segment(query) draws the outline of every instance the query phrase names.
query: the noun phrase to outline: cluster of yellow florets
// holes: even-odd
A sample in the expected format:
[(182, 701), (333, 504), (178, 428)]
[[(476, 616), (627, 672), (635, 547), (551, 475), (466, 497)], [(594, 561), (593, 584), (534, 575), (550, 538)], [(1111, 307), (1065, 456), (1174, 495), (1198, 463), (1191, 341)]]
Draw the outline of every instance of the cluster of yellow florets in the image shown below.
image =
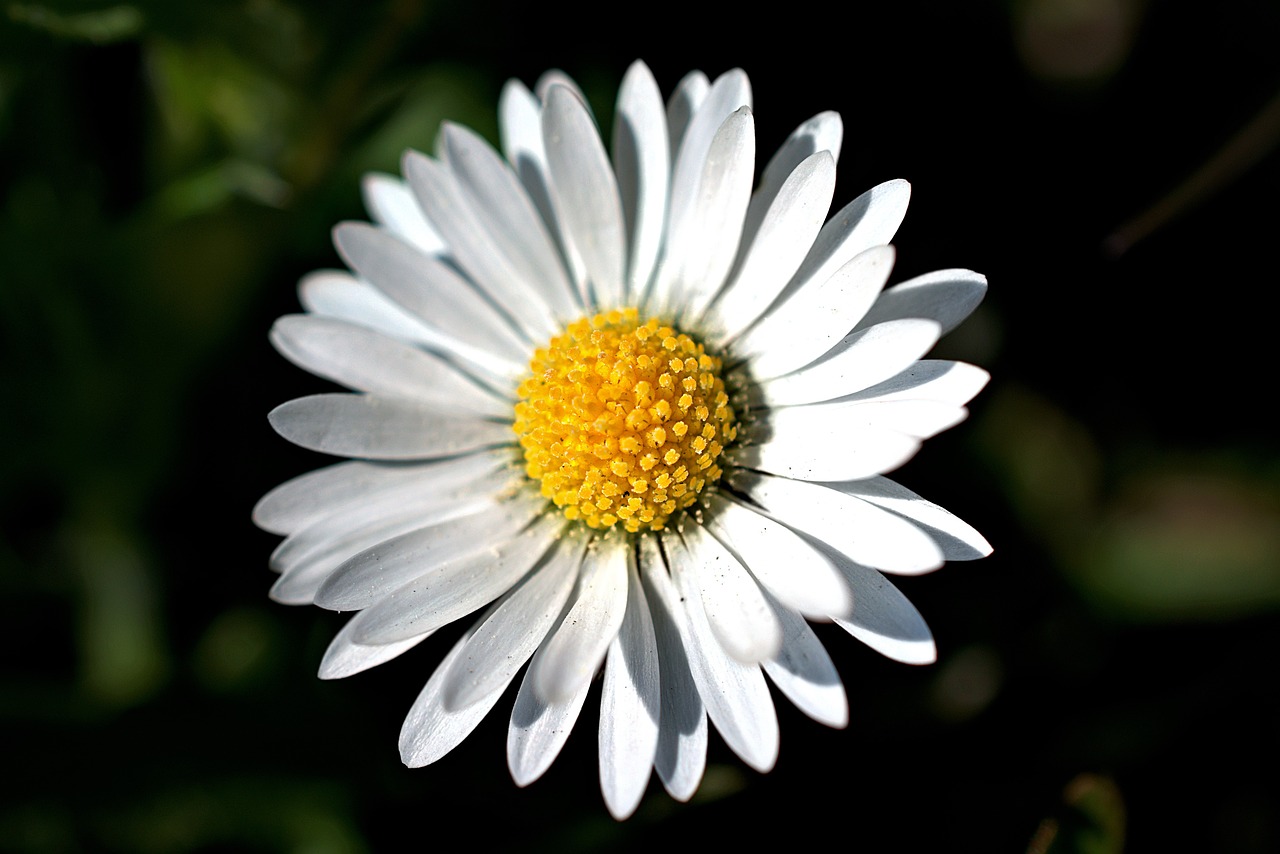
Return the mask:
[(628, 531), (661, 530), (672, 514), (691, 505), (700, 492), (721, 477), (717, 459), (736, 434), (735, 416), (719, 373), (721, 360), (705, 353), (701, 345), (652, 318), (641, 324), (635, 308), (579, 319), (532, 356), (531, 375), (520, 384), (514, 427), (523, 448), (528, 476), (542, 482), (542, 494), (562, 508), (569, 519), (582, 521), (594, 529), (621, 524)]

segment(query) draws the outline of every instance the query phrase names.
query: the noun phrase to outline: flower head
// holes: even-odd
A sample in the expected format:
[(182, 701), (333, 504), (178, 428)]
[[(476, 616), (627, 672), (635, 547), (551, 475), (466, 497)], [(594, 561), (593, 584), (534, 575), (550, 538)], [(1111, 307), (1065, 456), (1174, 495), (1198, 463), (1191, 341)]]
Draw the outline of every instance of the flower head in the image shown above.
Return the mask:
[(404, 723), (399, 747), (407, 765), (428, 765), (461, 743), (524, 669), (507, 737), (509, 766), (520, 786), (536, 780), (556, 758), (601, 670), (599, 744), (602, 789), (610, 812), (622, 818), (634, 811), (654, 770), (672, 796), (687, 800), (702, 779), (709, 719), (729, 746), (754, 769), (769, 770), (778, 752), (778, 725), (766, 679), (810, 717), (840, 728), (849, 716), (840, 678), (807, 620), (831, 621), (890, 658), (918, 664), (935, 659), (934, 642), (920, 615), (882, 574), (919, 574), (991, 551), (968, 524), (881, 475), (912, 457), (922, 440), (959, 422), (988, 375), (964, 363), (921, 359), (939, 337), (970, 313), (985, 293), (984, 277), (962, 269), (933, 273), (885, 289), (895, 254), (888, 244), (906, 212), (908, 184), (890, 180), (854, 200), (828, 220), (842, 131), (838, 115), (825, 112), (800, 125), (769, 161), (754, 189), (755, 139), (748, 79), (737, 69), (714, 80), (691, 72), (665, 104), (647, 67), (636, 62), (621, 84), (610, 155), (582, 96), (564, 75), (548, 74), (534, 93), (512, 81), (500, 101), (503, 156), (466, 128), (445, 125), (436, 158), (409, 151), (402, 179), (374, 174), (363, 185), (375, 224), (343, 223), (334, 242), (351, 271), (313, 272), (299, 286), (307, 313), (280, 318), (271, 333), (278, 350), (301, 367), (353, 390), (292, 400), (270, 413), (276, 431), (303, 447), (352, 459), (288, 481), (265, 496), (254, 511), (259, 526), (287, 536), (272, 557), (275, 599), (356, 613), (334, 639), (320, 666), (322, 679), (349, 676), (395, 657), (452, 622), (484, 609), (432, 675)]

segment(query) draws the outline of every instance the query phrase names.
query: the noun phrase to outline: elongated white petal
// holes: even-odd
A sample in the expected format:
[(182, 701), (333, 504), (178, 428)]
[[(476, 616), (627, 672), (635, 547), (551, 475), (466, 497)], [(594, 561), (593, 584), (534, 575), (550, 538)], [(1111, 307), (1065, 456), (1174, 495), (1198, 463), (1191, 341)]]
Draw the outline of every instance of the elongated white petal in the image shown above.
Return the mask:
[(728, 746), (748, 764), (762, 773), (770, 770), (777, 758), (779, 735), (776, 714), (760, 668), (738, 662), (727, 654), (713, 632), (703, 608), (701, 594), (694, 586), (692, 576), (683, 565), (673, 560), (671, 580), (661, 573), (653, 573), (651, 590), (663, 597), (666, 609), (675, 615), (677, 627), (686, 650), (690, 671), (711, 719)]
[(480, 136), (462, 126), (446, 123), (441, 136), (444, 157), (458, 182), (464, 198), (471, 204), (477, 218), (490, 229), (493, 245), (503, 252), (508, 262), (519, 271), (520, 276), (562, 322), (573, 318), (579, 310), (572, 286), (548, 231), (535, 206), (508, 165)]
[(944, 335), (960, 324), (981, 302), (987, 290), (986, 276), (967, 270), (953, 269), (929, 273), (901, 283), (884, 291), (877, 302), (858, 325), (864, 327), (890, 320), (912, 317), (933, 319), (940, 324)]
[(581, 542), (564, 541), (519, 584), (477, 630), (451, 669), (445, 686), (444, 701), (447, 708), (461, 708), (481, 700), (496, 688), (500, 688), (530, 657), (559, 617), (572, 591), (583, 558), (584, 546)]
[(431, 221), (435, 223), (449, 244), (452, 256), (469, 277), (498, 305), (512, 309), (507, 316), (514, 321), (528, 341), (543, 341), (557, 330), (558, 324), (551, 306), (522, 276), (494, 235), (496, 225), (485, 222), (483, 213), (470, 199), (468, 192), (446, 166), (418, 152), (408, 151), (404, 157), (403, 170), (416, 197)]
[(568, 74), (560, 69), (550, 69), (539, 76), (535, 84), (534, 90), (538, 99), (545, 104), (552, 89), (557, 86), (562, 87), (580, 101), (589, 109), (587, 98), (575, 80)]
[(747, 568), (758, 581), (783, 604), (815, 619), (828, 619), (833, 615), (847, 615), (852, 609), (853, 597), (843, 577), (825, 556), (792, 530), (738, 502), (713, 493), (705, 498), (707, 509), (706, 526)]
[(847, 335), (838, 345), (817, 361), (795, 372), (759, 383), (760, 402), (768, 407), (822, 402), (859, 392), (895, 376), (910, 367), (936, 343), (942, 329), (935, 321), (920, 319), (904, 319), (879, 324)]
[(700, 597), (700, 606), (718, 643), (736, 661), (750, 665), (776, 654), (782, 639), (781, 626), (758, 585), (734, 555), (699, 524), (685, 525), (681, 536), (669, 536), (664, 539), (672, 564), (678, 568), (686, 580), (685, 587)]
[[(669, 109), (668, 114), (673, 140), (679, 139), (678, 153), (674, 158), (667, 236), (668, 242), (684, 232), (697, 195), (713, 141), (726, 119), (741, 108), (752, 106), (750, 83), (742, 69), (734, 69), (721, 75), (700, 98), (686, 126)], [(691, 75), (681, 85), (675, 98), (686, 99), (700, 95), (698, 80)]]
[(516, 785), (524, 787), (535, 781), (549, 768), (567, 740), (579, 716), (590, 686), (590, 682), (584, 682), (562, 700), (552, 701), (544, 699), (534, 684), (535, 676), (546, 650), (539, 648), (519, 690), (508, 729), (507, 750), (508, 766)]
[(891, 378), (848, 397), (849, 401), (876, 401), (921, 400), (941, 402), (956, 406), (962, 406), (975, 396), (988, 382), (989, 374), (985, 370), (966, 363), (938, 360), (921, 360)]
[(551, 197), (566, 239), (581, 257), (598, 302), (605, 307), (621, 307), (625, 299), (625, 228), (617, 184), (601, 139), (583, 101), (567, 89), (552, 87), (547, 96), (543, 114), (543, 139), (548, 161)]
[(438, 404), (442, 408), (455, 406), (468, 413), (499, 418), (510, 416), (511, 403), (477, 384), (439, 357), (369, 329), (342, 321), (310, 315), (290, 315), (277, 319), (269, 335), (276, 349), (297, 365), (317, 375), (344, 385), (353, 390), (394, 397), (405, 397)]
[(881, 574), (869, 568), (833, 555), (855, 591), (855, 606), (853, 614), (848, 618), (836, 618), (835, 622), (859, 640), (889, 658), (908, 664), (928, 664), (936, 661), (936, 645), (924, 619), (906, 597)]
[(541, 699), (553, 704), (564, 704), (595, 675), (620, 627), (626, 610), (627, 584), (627, 545), (622, 539), (597, 542), (584, 556), (576, 598), (566, 618), (541, 648), (532, 668), (533, 684)]
[(624, 620), (608, 651), (602, 685), (598, 742), (601, 786), (606, 805), (615, 819), (623, 820), (634, 812), (644, 794), (656, 755), (659, 733), (659, 720), (663, 694), (654, 624), (634, 560), (634, 552), (629, 552), (627, 599)]
[(812, 282), (772, 309), (734, 344), (737, 356), (749, 358), (753, 376), (760, 380), (781, 376), (809, 364), (837, 345), (873, 303), (890, 275), (894, 258), (892, 246), (871, 247), (850, 261), (828, 279)]
[(685, 133), (694, 115), (706, 98), (711, 85), (708, 77), (701, 71), (695, 70), (686, 74), (679, 82), (668, 100), (666, 109), (670, 140), (670, 160), (675, 162), (684, 139)]
[(775, 409), (769, 413), (764, 433), (772, 442), (787, 443), (795, 436), (803, 436), (807, 439), (823, 436), (835, 437), (834, 445), (845, 441), (844, 437), (875, 430), (890, 431), (916, 438), (928, 438), (964, 419), (968, 410), (949, 403), (919, 399), (898, 399), (886, 400), (873, 398), (866, 400), (854, 400)]
[[(796, 128), (770, 159), (763, 171), (744, 224), (744, 245), (753, 240), (768, 210), (774, 205), (774, 201), (781, 189), (801, 163), (820, 152), (828, 152), (833, 164), (838, 161), (843, 137), (843, 125), (838, 113), (827, 111), (813, 117)], [(805, 245), (805, 252), (812, 242), (811, 238)], [(828, 209), (823, 207), (822, 217)]]
[(668, 255), (659, 274), (658, 293), (672, 312), (691, 318), (699, 318), (725, 281), (737, 252), (754, 173), (755, 143), (754, 119), (749, 107), (742, 107), (727, 118), (713, 139), (682, 229), (668, 236)]
[(770, 304), (779, 295), (806, 255), (828, 211), (835, 186), (835, 163), (828, 151), (819, 151), (801, 163), (773, 194), (769, 208), (761, 213), (762, 220), (751, 231), (751, 244), (743, 243), (745, 254), (738, 270), (710, 311), (708, 322), (725, 340), (738, 336), (760, 315), (761, 307)]
[(499, 357), (518, 365), (527, 357), (527, 344), (472, 285), (439, 260), (427, 256), (388, 232), (362, 223), (342, 223), (334, 229), (334, 244), (351, 267), (408, 312), (432, 328), (476, 352)]
[(920, 447), (920, 440), (897, 431), (883, 428), (850, 426), (826, 423), (809, 424), (801, 416), (785, 415), (787, 409), (771, 412), (770, 421), (777, 421), (780, 429), (774, 433), (777, 439), (732, 449), (726, 456), (729, 463), (740, 468), (753, 469), (789, 478), (810, 481), (848, 480), (872, 476), (895, 469), (911, 458)]
[[(900, 574), (918, 574), (938, 568), (943, 564), (942, 553), (933, 540), (912, 523), (881, 508), (826, 486), (756, 473), (734, 472), (731, 479), (734, 487), (748, 495), (772, 517), (825, 543), (851, 560)], [(854, 588), (854, 610), (856, 614), (859, 592)]]
[(559, 230), (547, 187), (547, 170), (541, 130), (541, 103), (523, 83), (513, 79), (504, 84), (499, 103), (499, 125), (502, 148), (504, 155), (556, 243), (559, 244)]
[(447, 245), (437, 230), (426, 218), (408, 186), (400, 178), (380, 173), (372, 173), (365, 176), (361, 185), (366, 207), (374, 220), (424, 253), (431, 255), (442, 255), (447, 253)]
[[(344, 563), (366, 550), (413, 532), (440, 525), (455, 519), (482, 512), (493, 504), (494, 487), (472, 491), (472, 483), (438, 494), (417, 495), (401, 500), (393, 493), (344, 512), (324, 517), (289, 536), (272, 554), (272, 564), (282, 575), (270, 592), (272, 599), (287, 604), (312, 604), (321, 588)], [(507, 480), (504, 475), (499, 475), (495, 481)]]
[[(653, 622), (661, 677), (661, 712), (659, 720), (659, 736), (654, 761), (655, 769), (669, 794), (680, 801), (688, 801), (696, 790), (705, 770), (707, 741), (707, 718), (704, 704), (691, 674), (686, 648), (681, 638), (677, 620), (682, 618), (672, 610), (677, 604), (655, 534), (640, 538), (640, 573)], [(654, 587), (658, 584), (664, 585), (661, 592)]]
[(619, 90), (612, 145), (613, 161), (629, 243), (627, 275), (627, 295), (633, 301), (645, 295), (662, 247), (662, 232), (666, 216), (668, 188), (671, 170), (666, 113), (657, 84), (647, 66), (638, 60), (630, 66), (624, 77)]
[(830, 218), (822, 228), (808, 255), (783, 293), (789, 294), (813, 282), (825, 280), (858, 255), (870, 248), (889, 244), (905, 216), (910, 196), (910, 185), (904, 180), (897, 179), (880, 184), (860, 195)]
[(400, 306), (371, 284), (356, 278), (347, 271), (319, 270), (304, 275), (298, 285), (299, 300), (309, 313), (355, 323), (404, 341), (432, 346), (449, 343), (449, 339)]
[(273, 533), (288, 534), (326, 516), (342, 511), (349, 511), (383, 495), (394, 494), (398, 500), (424, 492), (440, 493), (482, 479), (495, 470), (508, 466), (513, 460), (509, 450), (494, 449), (443, 461), (424, 463), (385, 463), (350, 461), (324, 467), (294, 478), (272, 489), (258, 502), (253, 511), (254, 523)]
[(340, 679), (362, 672), (397, 657), (429, 637), (431, 633), (425, 633), (405, 640), (383, 645), (366, 645), (355, 643), (354, 636), (363, 614), (358, 614), (349, 620), (331, 642), (323, 657), (318, 674), (320, 679)]
[[(422, 526), (356, 554), (335, 570), (316, 596), (316, 604), (331, 610), (357, 610), (374, 604), (405, 584), (449, 565), (460, 558), (479, 553), (492, 558), (492, 549), (502, 550), (507, 541), (522, 541), (526, 538), (516, 536), (540, 511), (539, 504), (522, 495), (518, 500), (491, 501), (476, 512), (448, 520), (435, 525)], [(372, 636), (365, 635), (365, 640), (372, 641)]]
[(831, 487), (886, 509), (910, 520), (924, 530), (940, 547), (946, 560), (971, 560), (987, 556), (992, 553), (992, 547), (982, 535), (971, 526), (944, 509), (887, 478), (875, 477), (869, 479), (829, 484)]
[(462, 414), (444, 414), (435, 406), (403, 398), (350, 394), (319, 394), (290, 401), (272, 410), (268, 416), (271, 426), (283, 437), (300, 446), (324, 453), (360, 458), (396, 460), (441, 458), (512, 442), (511, 425)]
[(779, 616), (784, 628), (784, 641), (778, 656), (761, 664), (765, 671), (783, 693), (803, 712), (815, 720), (835, 728), (842, 728), (848, 724), (848, 702), (839, 676), (828, 654), (815, 634), (802, 617), (785, 608), (779, 608)]
[(488, 617), (488, 612), (453, 648), (438, 666), (413, 705), (402, 726), (399, 739), (399, 748), (402, 761), (409, 767), (421, 767), (437, 761), (463, 741), (489, 712), (505, 690), (506, 684), (480, 701), (464, 709), (452, 710), (445, 708), (442, 702), (442, 688), (447, 674), (474, 632)]

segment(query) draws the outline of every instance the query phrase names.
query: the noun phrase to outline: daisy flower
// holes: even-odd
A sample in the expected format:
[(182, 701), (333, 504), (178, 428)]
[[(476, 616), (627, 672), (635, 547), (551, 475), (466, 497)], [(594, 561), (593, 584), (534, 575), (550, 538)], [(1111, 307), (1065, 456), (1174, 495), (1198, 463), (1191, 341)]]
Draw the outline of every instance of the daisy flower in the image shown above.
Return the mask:
[(455, 621), (480, 611), (429, 679), (403, 724), (399, 750), (408, 766), (430, 765), (461, 743), (520, 676), (506, 742), (510, 772), (522, 787), (544, 774), (567, 739), (600, 672), (599, 776), (607, 808), (620, 819), (634, 812), (654, 771), (672, 797), (688, 800), (702, 779), (710, 723), (741, 760), (761, 772), (773, 767), (780, 741), (769, 684), (809, 716), (834, 728), (846, 725), (849, 711), (840, 678), (808, 621), (831, 621), (884, 655), (910, 664), (934, 661), (935, 644), (920, 614), (885, 576), (922, 574), (991, 551), (983, 537), (961, 520), (882, 475), (910, 459), (923, 440), (959, 422), (989, 375), (965, 363), (922, 359), (938, 338), (970, 314), (985, 294), (985, 278), (964, 269), (938, 271), (885, 289), (910, 188), (900, 179), (874, 187), (828, 218), (843, 128), (837, 114), (824, 112), (799, 125), (765, 166), (757, 184), (751, 90), (745, 73), (688, 74), (665, 103), (649, 68), (637, 61), (622, 80), (609, 150), (582, 94), (564, 74), (549, 72), (533, 90), (511, 81), (500, 101), (501, 154), (467, 128), (445, 124), (434, 156), (408, 151), (401, 178), (371, 174), (362, 187), (373, 222), (339, 224), (333, 239), (349, 270), (312, 272), (299, 285), (306, 313), (279, 318), (270, 335), (275, 347), (298, 366), (352, 390), (294, 399), (269, 413), (275, 431), (302, 447), (348, 459), (272, 489), (254, 509), (257, 525), (286, 537), (272, 556), (277, 601), (354, 613), (322, 657), (320, 678), (343, 678), (394, 658)]

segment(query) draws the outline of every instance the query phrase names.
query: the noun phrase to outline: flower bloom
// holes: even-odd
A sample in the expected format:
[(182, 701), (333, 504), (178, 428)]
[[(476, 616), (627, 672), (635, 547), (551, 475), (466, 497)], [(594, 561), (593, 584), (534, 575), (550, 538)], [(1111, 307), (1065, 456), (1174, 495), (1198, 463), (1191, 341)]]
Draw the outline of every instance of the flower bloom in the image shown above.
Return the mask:
[(306, 313), (279, 318), (270, 337), (283, 356), (352, 390), (291, 400), (269, 414), (274, 429), (299, 446), (352, 459), (296, 478), (272, 490), (254, 509), (258, 525), (286, 537), (272, 556), (276, 600), (354, 613), (322, 658), (321, 678), (343, 678), (396, 657), (446, 625), (481, 610), (432, 675), (403, 724), (399, 749), (408, 766), (429, 765), (463, 741), (524, 669), (508, 731), (508, 765), (519, 786), (539, 778), (560, 751), (600, 670), (599, 774), (607, 807), (619, 819), (635, 811), (653, 769), (673, 797), (689, 799), (704, 772), (709, 719), (729, 747), (760, 772), (773, 767), (780, 739), (767, 681), (812, 719), (841, 728), (849, 716), (841, 680), (807, 620), (832, 621), (884, 655), (912, 664), (934, 661), (935, 643), (919, 613), (883, 574), (915, 575), (991, 552), (981, 535), (950, 513), (882, 476), (911, 458), (923, 440), (957, 423), (989, 376), (970, 364), (922, 359), (938, 338), (968, 316), (986, 292), (985, 278), (968, 270), (942, 270), (885, 289), (910, 189), (904, 180), (877, 185), (828, 219), (842, 134), (839, 116), (823, 112), (801, 125), (770, 159), (754, 189), (755, 139), (749, 81), (743, 72), (686, 75), (665, 104), (649, 69), (636, 62), (620, 85), (611, 151), (607, 151), (582, 94), (562, 74), (548, 73), (533, 92), (511, 81), (499, 104), (503, 154), (464, 127), (445, 125), (435, 158), (408, 151), (401, 178), (373, 174), (363, 186), (374, 223), (339, 224), (334, 243), (350, 270), (310, 273), (299, 286)]

